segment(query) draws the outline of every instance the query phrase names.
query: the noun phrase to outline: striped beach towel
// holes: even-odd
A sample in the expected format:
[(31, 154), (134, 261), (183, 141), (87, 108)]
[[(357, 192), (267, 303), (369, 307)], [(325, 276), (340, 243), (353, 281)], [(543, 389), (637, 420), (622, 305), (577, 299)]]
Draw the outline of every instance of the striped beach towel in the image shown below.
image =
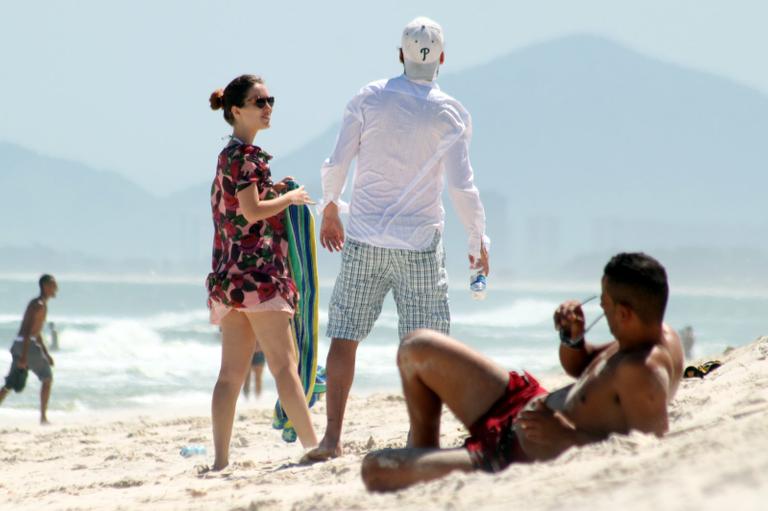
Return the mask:
[[(320, 393), (325, 391), (323, 370), (318, 374), (317, 358), (318, 344), (318, 282), (314, 219), (309, 207), (292, 205), (285, 210), (284, 221), (289, 243), (289, 258), (291, 274), (299, 293), (299, 302), (292, 321), (292, 328), (298, 362), (298, 371), (308, 405), (312, 406)], [(282, 438), (287, 442), (295, 442), (297, 435), (278, 398), (275, 408), (272, 422), (274, 429), (283, 429)]]

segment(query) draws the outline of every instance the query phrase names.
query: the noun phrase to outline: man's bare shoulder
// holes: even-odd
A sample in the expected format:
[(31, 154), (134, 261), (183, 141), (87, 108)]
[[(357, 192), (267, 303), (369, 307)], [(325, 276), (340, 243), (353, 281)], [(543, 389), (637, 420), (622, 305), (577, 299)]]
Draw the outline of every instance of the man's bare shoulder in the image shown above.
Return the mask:
[(633, 369), (640, 371), (644, 368), (653, 371), (661, 364), (665, 369), (672, 370), (678, 365), (682, 365), (682, 345), (679, 337), (676, 331), (664, 323), (661, 336), (656, 342), (625, 351), (620, 351), (617, 355), (620, 365), (627, 366), (629, 371)]
[(665, 344), (661, 343), (647, 348), (619, 353), (617, 359), (614, 372), (615, 376), (614, 384), (618, 394), (629, 392), (638, 392), (654, 394), (663, 394), (666, 399), (670, 399), (676, 390), (678, 379), (676, 374), (674, 360)]
[(637, 382), (641, 382), (660, 373), (658, 372), (668, 373), (667, 369), (658, 358), (653, 356), (652, 349), (641, 353), (636, 352), (628, 353), (624, 353), (617, 361), (615, 368), (615, 373), (618, 378), (626, 383)]
[(47, 311), (46, 304), (36, 297), (29, 302), (25, 311), (23, 320), (22, 321), (22, 330), (24, 326), (29, 327), (45, 318)]
[(26, 309), (27, 313), (36, 313), (46, 308), (45, 304), (38, 298), (33, 298), (28, 304)]

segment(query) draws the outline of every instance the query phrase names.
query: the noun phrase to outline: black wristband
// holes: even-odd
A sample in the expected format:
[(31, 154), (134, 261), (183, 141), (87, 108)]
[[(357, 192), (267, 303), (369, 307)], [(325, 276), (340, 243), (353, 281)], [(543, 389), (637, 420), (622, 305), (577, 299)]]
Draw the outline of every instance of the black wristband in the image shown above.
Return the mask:
[(566, 330), (562, 329), (558, 331), (561, 343), (562, 344), (573, 349), (579, 349), (585, 346), (585, 341), (583, 336), (576, 340), (570, 338), (569, 334)]
[(585, 340), (582, 338), (576, 341), (570, 340), (567, 342), (563, 342), (561, 343), (565, 345), (569, 348), (574, 349), (580, 349), (584, 347), (585, 345)]

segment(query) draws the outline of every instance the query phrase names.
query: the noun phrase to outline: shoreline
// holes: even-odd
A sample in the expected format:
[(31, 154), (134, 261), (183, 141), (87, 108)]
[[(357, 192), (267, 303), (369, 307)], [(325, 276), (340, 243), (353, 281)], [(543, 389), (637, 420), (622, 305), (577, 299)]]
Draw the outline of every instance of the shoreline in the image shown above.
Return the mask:
[[(106, 408), (86, 407), (78, 403), (73, 409), (57, 408), (55, 387), (49, 404), (48, 415), (52, 425), (66, 427), (83, 425), (98, 422), (123, 421), (141, 418), (152, 418), (158, 420), (173, 419), (179, 417), (210, 418), (210, 403), (215, 379), (211, 379), (210, 391), (197, 391), (155, 402), (135, 403)], [(34, 377), (29, 380), (24, 393), (29, 402), (28, 394), (32, 396), (31, 404), (21, 407), (15, 405), (15, 393), (11, 393), (0, 408), (0, 429), (7, 427), (39, 427), (39, 382)], [(246, 398), (241, 392), (237, 402), (237, 412), (272, 412), (277, 396), (272, 376), (265, 372), (263, 383), (264, 387), (262, 395), (257, 398), (252, 397)], [(390, 385), (384, 386), (364, 387), (358, 382), (354, 383), (350, 395), (358, 399), (367, 399), (379, 396), (400, 396), (402, 392), (399, 380)], [(552, 389), (564, 385), (570, 381), (559, 366), (554, 366), (550, 369), (532, 372), (545, 388)], [(685, 361), (686, 366), (693, 364), (697, 360), (707, 360), (721, 358), (725, 355), (707, 354)], [(725, 353), (730, 353), (744, 348), (760, 340), (734, 347), (727, 347)], [(527, 367), (511, 366), (507, 370), (529, 370)]]
[[(56, 277), (63, 282), (105, 284), (178, 285), (203, 287), (205, 275), (180, 274), (176, 275), (154, 272), (114, 273), (59, 272)], [(503, 291), (562, 293), (587, 293), (599, 290), (599, 281), (584, 279), (569, 280), (560, 278), (550, 279), (517, 279), (512, 277), (498, 278), (494, 275), (489, 282), (488, 293), (496, 289)], [(672, 285), (673, 296), (695, 297), (768, 299), (768, 289), (763, 285), (746, 286), (742, 283), (705, 285), (687, 282)], [(40, 273), (25, 272), (0, 273), (0, 281), (36, 283)], [(460, 274), (450, 278), (449, 289), (455, 292), (467, 291), (467, 286)], [(331, 289), (334, 285), (334, 279), (324, 278), (319, 281), (319, 287)]]

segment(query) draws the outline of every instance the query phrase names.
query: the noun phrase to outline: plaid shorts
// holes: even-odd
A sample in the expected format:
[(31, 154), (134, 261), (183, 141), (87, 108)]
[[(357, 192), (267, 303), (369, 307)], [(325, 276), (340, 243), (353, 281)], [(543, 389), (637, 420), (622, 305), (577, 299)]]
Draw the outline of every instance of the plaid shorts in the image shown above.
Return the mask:
[(342, 252), (342, 265), (336, 281), (329, 306), (329, 319), (327, 335), (332, 338), (360, 341), (368, 335), (380, 314), (386, 294), (392, 289), (399, 317), (398, 332), (401, 340), (408, 333), (419, 328), (429, 328), (448, 335), (450, 323), (447, 274), (445, 269), (444, 252), (440, 234), (436, 234), (431, 246), (422, 251), (376, 247), (351, 239), (346, 239)]

